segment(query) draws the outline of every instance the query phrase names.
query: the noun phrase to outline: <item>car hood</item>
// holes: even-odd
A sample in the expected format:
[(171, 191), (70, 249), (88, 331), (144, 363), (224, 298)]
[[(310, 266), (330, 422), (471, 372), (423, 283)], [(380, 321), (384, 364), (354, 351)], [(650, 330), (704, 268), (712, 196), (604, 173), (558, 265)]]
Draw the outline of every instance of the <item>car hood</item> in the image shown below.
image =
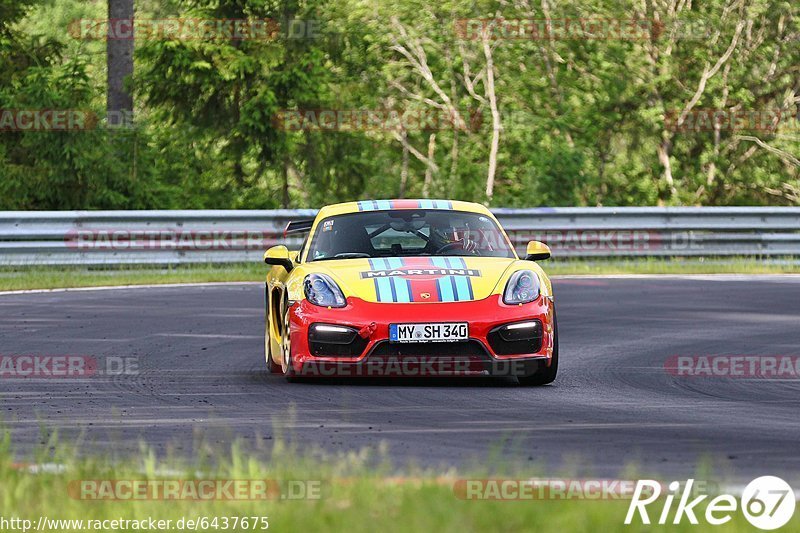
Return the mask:
[(321, 272), (330, 275), (339, 285), (347, 297), (353, 296), (369, 302), (394, 303), (420, 303), (482, 300), (501, 289), (496, 288), (511, 265), (520, 261), (510, 258), (436, 256), (438, 257), (416, 257), (332, 260), (307, 263), (308, 272)]

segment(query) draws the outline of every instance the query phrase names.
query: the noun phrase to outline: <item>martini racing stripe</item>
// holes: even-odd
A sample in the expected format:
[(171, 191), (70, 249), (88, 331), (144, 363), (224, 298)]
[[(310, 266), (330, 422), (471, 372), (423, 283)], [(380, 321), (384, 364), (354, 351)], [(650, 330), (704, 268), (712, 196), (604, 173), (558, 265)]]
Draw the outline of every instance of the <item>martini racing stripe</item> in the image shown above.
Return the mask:
[(396, 301), (400, 303), (408, 303), (412, 301), (412, 295), (411, 290), (410, 283), (407, 279), (399, 278), (390, 278), (394, 285), (395, 291)]
[(462, 258), (454, 257), (433, 257), (430, 258), (432, 266), (439, 268), (467, 269), (466, 261)]
[(392, 209), (418, 209), (420, 206), (420, 200), (392, 200)]
[[(417, 279), (398, 276), (377, 277), (373, 279), (376, 295), (378, 302), (402, 303), (419, 302), (449, 302), (470, 301), (474, 299), (471, 276), (450, 275), (429, 279)], [(420, 267), (425, 266), (448, 269), (467, 269), (467, 264), (463, 258), (453, 257), (431, 257), (424, 259), (425, 265), (420, 265), (420, 258), (414, 258), (407, 261), (402, 258), (374, 258), (368, 260), (371, 270), (386, 270), (401, 269), (408, 266)]]
[(380, 302), (393, 302), (390, 278), (375, 278), (374, 282), (377, 299)]
[[(407, 279), (396, 277), (387, 277), (383, 278), (374, 278), (376, 294), (379, 302), (407, 303), (413, 301), (411, 295), (411, 288)], [(389, 270), (402, 268), (405, 262), (400, 258), (376, 258), (374, 259), (369, 259), (370, 268), (374, 270)]]
[(391, 210), (392, 209), (453, 209), (453, 205), (451, 201), (443, 200), (367, 200), (363, 201), (358, 201), (357, 204), (359, 211)]
[(407, 279), (396, 277), (390, 277), (388, 278), (375, 278), (374, 281), (376, 293), (379, 302), (406, 303), (413, 302), (410, 283)]
[(378, 258), (376, 259), (369, 259), (370, 268), (373, 270), (388, 270), (399, 269), (403, 267), (405, 263), (402, 258), (392, 258), (382, 259)]
[(358, 207), (359, 211), (387, 210), (392, 208), (390, 201), (384, 200), (368, 200), (366, 201), (361, 201), (357, 202)]
[(437, 291), (441, 302), (448, 302), (469, 301), (474, 299), (474, 295), (470, 278), (466, 276), (445, 276), (437, 280)]
[(392, 208), (392, 202), (387, 200), (370, 200), (368, 201), (360, 201), (356, 204), (358, 204), (359, 211), (388, 210)]
[(452, 202), (448, 201), (438, 200), (419, 200), (420, 208), (425, 209), (453, 209)]

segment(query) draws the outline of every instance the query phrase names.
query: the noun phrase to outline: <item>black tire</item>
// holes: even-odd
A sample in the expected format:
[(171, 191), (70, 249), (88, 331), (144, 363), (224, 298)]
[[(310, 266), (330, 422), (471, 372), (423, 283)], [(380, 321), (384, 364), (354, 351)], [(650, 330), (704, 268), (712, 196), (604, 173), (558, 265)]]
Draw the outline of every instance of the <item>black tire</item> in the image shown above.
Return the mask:
[(289, 333), (290, 329), (289, 322), (288, 301), (284, 307), (285, 309), (283, 321), (282, 338), (283, 338), (282, 347), (282, 359), (281, 370), (287, 382), (292, 383), (299, 382), (300, 380), (296, 373), (292, 364), (291, 349), (291, 339)]
[(274, 374), (282, 374), (283, 372), (282, 368), (279, 364), (275, 363), (272, 357), (271, 352), (271, 339), (268, 333), (265, 339), (265, 347), (267, 367), (269, 373)]
[(538, 369), (535, 373), (529, 376), (522, 376), (518, 377), (519, 385), (528, 386), (539, 386), (552, 383), (556, 378), (558, 370), (558, 359), (559, 349), (558, 332), (557, 317), (554, 311), (554, 341), (552, 358), (550, 366)]
[(268, 372), (271, 374), (281, 374), (282, 372), (281, 365), (274, 362), (271, 351), (271, 334), (270, 336), (271, 326), (270, 309), (269, 286), (266, 284), (266, 290), (265, 313), (266, 317), (265, 324), (265, 356)]

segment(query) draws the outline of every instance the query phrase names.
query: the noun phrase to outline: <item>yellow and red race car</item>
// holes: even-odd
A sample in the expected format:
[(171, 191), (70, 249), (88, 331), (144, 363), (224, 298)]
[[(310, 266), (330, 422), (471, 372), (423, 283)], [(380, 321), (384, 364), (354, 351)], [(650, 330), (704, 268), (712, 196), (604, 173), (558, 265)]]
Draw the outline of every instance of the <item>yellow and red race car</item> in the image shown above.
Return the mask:
[(551, 281), (535, 261), (549, 258), (551, 250), (541, 242), (530, 241), (525, 259), (519, 259), (506, 234), (490, 211), (480, 204), (440, 200), (375, 200), (344, 203), (323, 207), (313, 220), (292, 221), (286, 231), (309, 233), (299, 252), (291, 252), (284, 246), (271, 247), (263, 257), (271, 268), (266, 279), (266, 359), (270, 372), (283, 373), (290, 382), (305, 377), (400, 376), (404, 377), (497, 375), (517, 377), (521, 384), (540, 385), (554, 381), (558, 366), (558, 335)]

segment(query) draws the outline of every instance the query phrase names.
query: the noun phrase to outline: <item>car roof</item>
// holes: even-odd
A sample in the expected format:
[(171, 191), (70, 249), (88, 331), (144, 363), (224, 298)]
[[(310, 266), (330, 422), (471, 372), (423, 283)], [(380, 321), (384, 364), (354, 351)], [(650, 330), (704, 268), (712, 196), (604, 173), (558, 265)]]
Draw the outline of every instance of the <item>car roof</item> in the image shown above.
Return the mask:
[(319, 212), (317, 216), (318, 220), (332, 216), (351, 213), (370, 211), (411, 209), (436, 209), (460, 211), (464, 211), (485, 214), (491, 216), (491, 212), (485, 206), (476, 203), (452, 200), (418, 199), (389, 199), (387, 200), (366, 200), (342, 203), (325, 206)]

